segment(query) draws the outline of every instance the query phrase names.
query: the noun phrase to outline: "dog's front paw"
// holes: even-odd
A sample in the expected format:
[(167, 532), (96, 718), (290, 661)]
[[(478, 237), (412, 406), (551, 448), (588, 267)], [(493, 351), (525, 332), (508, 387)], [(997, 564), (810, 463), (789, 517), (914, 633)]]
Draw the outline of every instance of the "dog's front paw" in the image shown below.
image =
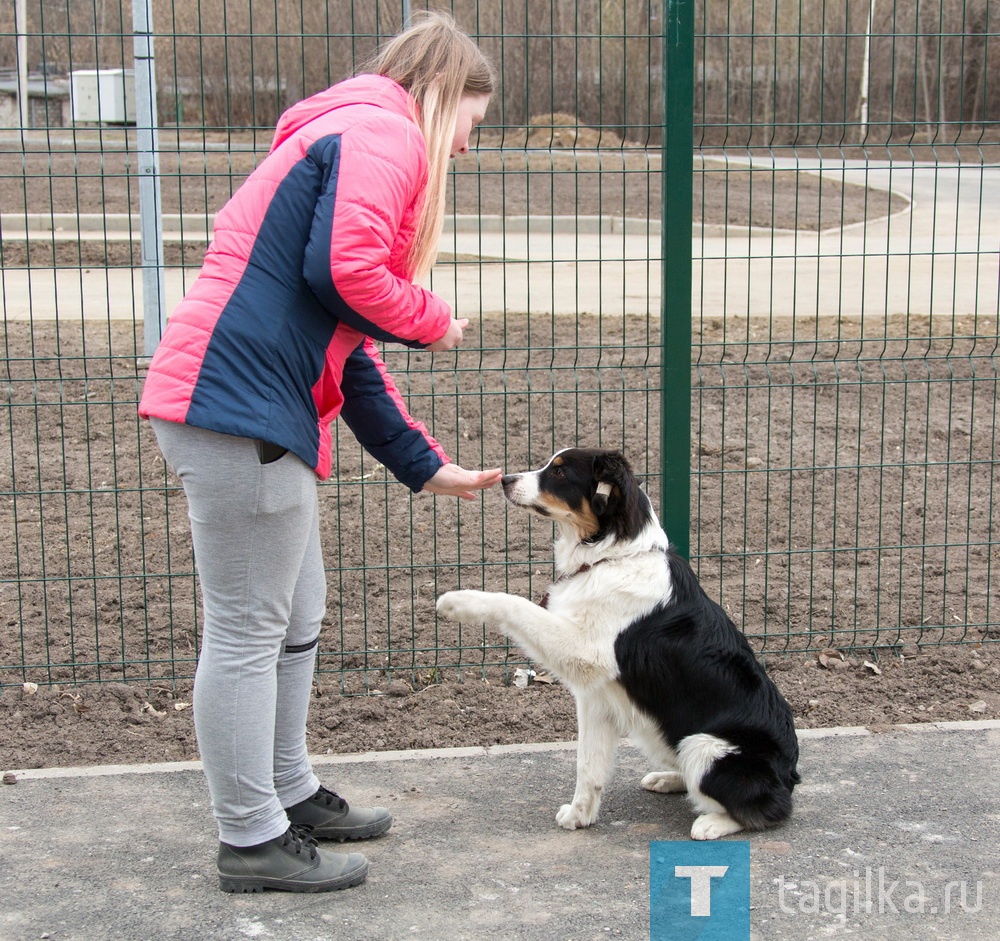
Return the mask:
[(559, 826), (565, 829), (572, 830), (589, 827), (596, 820), (596, 814), (589, 814), (575, 804), (566, 804), (561, 807), (556, 816), (556, 821)]
[(472, 590), (457, 590), (444, 593), (438, 599), (436, 606), (439, 616), (447, 620), (471, 623), (488, 621), (488, 606), (485, 602), (486, 593)]

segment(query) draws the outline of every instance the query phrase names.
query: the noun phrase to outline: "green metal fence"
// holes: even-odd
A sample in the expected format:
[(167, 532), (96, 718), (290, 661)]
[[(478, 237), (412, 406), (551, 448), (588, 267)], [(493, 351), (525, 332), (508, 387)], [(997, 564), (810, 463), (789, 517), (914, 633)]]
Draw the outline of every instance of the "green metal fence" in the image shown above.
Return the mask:
[[(695, 234), (695, 411), (693, 551), (703, 576), (768, 651), (828, 646), (881, 650), (914, 643), (969, 643), (995, 637), (997, 617), (997, 372), (998, 246), (995, 223), (998, 172), (997, 3), (879, 2), (815, 4), (702, 4), (697, 15), (698, 64), (695, 199), (705, 224)], [(708, 224), (712, 207), (724, 206), (726, 229)]]
[[(438, 355), (387, 347), (385, 357), (411, 408), (463, 466), (534, 467), (558, 447), (577, 443), (622, 448), (645, 479), (676, 543), (688, 549), (707, 590), (728, 608), (763, 652), (983, 641), (997, 632), (997, 446), (998, 184), (997, 6), (995, 0), (792, 3), (456, 1), (445, 5), (496, 60), (502, 83), (474, 153), (455, 162), (445, 239), (431, 282), (474, 327), (460, 352)], [(409, 3), (152, 0), (146, 37), (135, 3), (24, 0), (0, 16), (0, 295), (3, 304), (4, 440), (1, 455), (0, 683), (184, 682), (193, 675), (198, 645), (198, 598), (183, 496), (135, 411), (151, 334), (197, 272), (215, 212), (266, 152), (275, 119), (287, 105), (347, 75), (403, 23)], [(318, 667), (328, 682), (355, 693), (398, 679), (423, 684), (447, 677), (505, 679), (523, 657), (491, 633), (436, 622), (435, 595), (459, 584), (540, 596), (551, 573), (551, 528), (508, 510), (497, 492), (471, 504), (408, 494), (339, 427), (334, 475), (320, 492), (330, 600)], [(148, 227), (158, 203), (163, 225)]]

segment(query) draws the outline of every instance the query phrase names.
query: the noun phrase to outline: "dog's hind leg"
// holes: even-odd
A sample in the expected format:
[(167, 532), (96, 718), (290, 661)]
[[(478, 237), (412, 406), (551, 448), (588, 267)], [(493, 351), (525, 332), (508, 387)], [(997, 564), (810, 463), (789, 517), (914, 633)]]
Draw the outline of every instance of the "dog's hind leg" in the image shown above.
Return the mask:
[(657, 793), (679, 793), (684, 792), (688, 789), (683, 776), (679, 771), (661, 771), (647, 773), (641, 780), (641, 786), (645, 789)]
[(712, 840), (738, 832), (744, 829), (742, 825), (724, 811), (703, 814), (696, 818), (692, 826), (691, 837), (695, 840)]
[(695, 840), (712, 840), (743, 830), (744, 826), (730, 815), (726, 807), (717, 799), (702, 791), (702, 785), (709, 773), (726, 757), (739, 751), (735, 746), (723, 739), (710, 734), (698, 733), (687, 737), (679, 743), (678, 754), (682, 772), (688, 787), (690, 803), (699, 814), (692, 826), (691, 838)]
[(630, 729), (627, 734), (634, 744), (638, 746), (654, 766), (663, 769), (646, 774), (639, 782), (644, 789), (657, 793), (680, 793), (687, 790), (687, 785), (681, 770), (676, 752), (668, 745), (658, 727), (647, 718), (635, 715)]
[(599, 704), (585, 699), (577, 699), (578, 735), (577, 772), (576, 787), (572, 802), (561, 807), (556, 816), (557, 824), (566, 829), (575, 829), (589, 826), (597, 820), (603, 792), (613, 776), (617, 751), (620, 740), (619, 729)]
[(787, 820), (792, 808), (791, 792), (775, 771), (770, 761), (758, 755), (736, 751), (724, 756), (712, 764), (700, 782), (699, 792), (713, 802), (724, 805), (727, 814), (747, 830), (761, 830)]

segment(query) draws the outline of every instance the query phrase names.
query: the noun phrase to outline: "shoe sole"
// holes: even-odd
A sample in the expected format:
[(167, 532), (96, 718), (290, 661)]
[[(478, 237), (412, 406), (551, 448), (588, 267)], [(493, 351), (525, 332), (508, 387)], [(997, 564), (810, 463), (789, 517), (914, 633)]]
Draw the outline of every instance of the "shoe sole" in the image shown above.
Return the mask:
[(257, 893), (268, 889), (304, 893), (315, 893), (340, 890), (357, 886), (366, 880), (369, 866), (366, 860), (364, 866), (335, 879), (318, 882), (298, 882), (286, 879), (233, 876), (219, 875), (219, 887), (224, 893)]
[(327, 829), (318, 828), (310, 831), (309, 836), (314, 839), (321, 839), (342, 842), (350, 840), (363, 840), (382, 835), (390, 829), (394, 820), (390, 817), (387, 819), (376, 821), (368, 825), (339, 831), (335, 828)]

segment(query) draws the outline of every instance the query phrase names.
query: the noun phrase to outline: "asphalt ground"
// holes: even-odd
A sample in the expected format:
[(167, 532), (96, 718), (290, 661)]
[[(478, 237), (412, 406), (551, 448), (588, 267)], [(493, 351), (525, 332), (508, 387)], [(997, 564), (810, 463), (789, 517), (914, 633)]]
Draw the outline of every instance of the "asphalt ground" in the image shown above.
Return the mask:
[[(387, 836), (360, 845), (372, 864), (366, 884), (341, 892), (311, 896), (277, 892), (235, 896), (219, 892), (214, 861), (217, 842), (199, 764), (15, 771), (16, 783), (0, 787), (0, 940), (5, 941), (157, 941), (203, 939), (394, 941), (409, 939), (564, 941), (650, 938), (650, 843), (688, 840), (693, 815), (682, 796), (647, 793), (637, 783), (648, 768), (638, 751), (625, 745), (598, 824), (586, 831), (565, 832), (555, 825), (554, 812), (573, 792), (575, 746), (571, 743), (316, 758), (316, 768), (324, 782), (359, 803), (379, 803), (391, 808), (396, 822)], [(996, 781), (1000, 778), (1000, 722), (908, 726), (876, 735), (861, 728), (801, 732), (801, 783), (792, 820), (778, 829), (724, 841), (749, 840), (751, 864), (751, 937), (756, 941), (842, 938), (975, 941), (1000, 937), (1000, 882), (996, 851), (1000, 836)]]

